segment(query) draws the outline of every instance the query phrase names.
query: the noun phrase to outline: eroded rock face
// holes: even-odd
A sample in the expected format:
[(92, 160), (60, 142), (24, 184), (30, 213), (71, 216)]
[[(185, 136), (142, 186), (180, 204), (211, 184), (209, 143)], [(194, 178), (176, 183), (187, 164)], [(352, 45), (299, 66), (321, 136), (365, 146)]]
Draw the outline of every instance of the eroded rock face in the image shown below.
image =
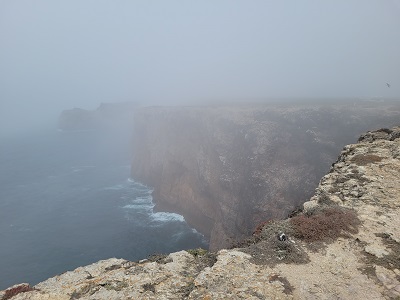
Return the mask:
[(400, 112), (397, 108), (380, 105), (360, 104), (352, 106), (304, 106), (298, 105), (274, 106), (256, 105), (220, 107), (164, 107), (142, 108), (135, 113), (135, 142), (132, 169), (132, 177), (154, 188), (153, 197), (158, 209), (170, 210), (183, 214), (191, 225), (210, 238), (210, 248), (214, 250), (224, 248), (252, 233), (258, 224), (264, 220), (285, 218), (290, 211), (300, 206), (311, 197), (319, 180), (327, 171), (344, 145), (355, 140), (366, 129), (395, 125), (400, 116)]
[[(304, 204), (304, 215), (325, 207), (337, 209), (352, 209), (361, 223), (355, 231), (344, 235), (335, 240), (325, 240), (309, 243), (296, 237), (290, 230), (290, 219), (282, 222), (280, 230), (285, 230), (286, 240), (279, 240), (275, 235), (273, 226), (268, 222), (259, 231), (262, 237), (245, 247), (205, 254), (204, 251), (176, 252), (164, 257), (158, 256), (138, 262), (131, 262), (121, 259), (109, 259), (65, 273), (42, 282), (32, 288), (25, 284), (11, 287), (22, 291), (12, 296), (13, 300), (32, 299), (398, 299), (400, 295), (400, 217), (400, 127), (382, 135), (382, 130), (368, 133), (356, 144), (346, 146), (328, 174), (322, 178), (314, 196)], [(299, 252), (304, 259), (288, 260), (281, 255), (285, 248), (287, 256)], [(10, 292), (0, 291), (0, 299), (4, 300)], [(273, 241), (274, 248), (264, 244)], [(256, 253), (250, 250), (258, 246)]]

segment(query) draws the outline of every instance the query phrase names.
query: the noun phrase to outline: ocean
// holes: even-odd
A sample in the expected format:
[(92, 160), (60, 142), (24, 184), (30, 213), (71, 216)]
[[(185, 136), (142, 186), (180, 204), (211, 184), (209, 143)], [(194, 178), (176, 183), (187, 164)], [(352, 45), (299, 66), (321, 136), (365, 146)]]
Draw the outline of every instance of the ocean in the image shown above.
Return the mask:
[(134, 261), (145, 258), (154, 253), (166, 253), (198, 247), (208, 248), (207, 242), (201, 234), (188, 226), (183, 216), (174, 213), (162, 212), (155, 212), (151, 194), (152, 189), (130, 178), (131, 142), (129, 132), (98, 131), (64, 132), (51, 130), (38, 133), (22, 135), (11, 138), (1, 138), (0, 144), (0, 290), (17, 283), (26, 282), (32, 285), (63, 272), (104, 259), (115, 257)]

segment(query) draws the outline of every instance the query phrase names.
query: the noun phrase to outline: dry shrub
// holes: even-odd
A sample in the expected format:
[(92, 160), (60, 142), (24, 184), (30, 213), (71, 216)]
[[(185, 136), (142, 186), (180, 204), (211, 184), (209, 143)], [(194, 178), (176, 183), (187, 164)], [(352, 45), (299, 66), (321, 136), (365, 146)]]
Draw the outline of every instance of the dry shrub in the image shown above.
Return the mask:
[(156, 254), (153, 254), (148, 257), (148, 261), (152, 262), (156, 262), (160, 264), (165, 264), (169, 263), (173, 261), (172, 258), (168, 257), (168, 255), (166, 254), (160, 254), (154, 253)]
[(211, 267), (216, 263), (217, 259), (217, 254), (214, 252), (210, 252), (206, 250), (201, 248), (196, 248), (198, 249), (192, 249), (186, 250), (189, 254), (193, 255), (195, 259), (196, 267), (199, 272), (203, 270), (203, 269), (207, 267)]
[(378, 132), (384, 132), (388, 134), (390, 134), (394, 131), (393, 130), (386, 128), (382, 128), (375, 131)]
[(290, 221), (294, 231), (294, 235), (299, 238), (308, 242), (336, 240), (338, 237), (347, 233), (355, 233), (359, 230), (357, 228), (360, 223), (355, 212), (349, 209), (337, 207), (327, 207), (315, 212), (311, 215), (301, 215), (293, 217)]
[(256, 228), (253, 233), (253, 235), (260, 235), (264, 227), (266, 227), (266, 226), (271, 224), (275, 222), (275, 220), (271, 219), (270, 220), (264, 221), (258, 224)]
[[(293, 232), (291, 224), (288, 220), (271, 220), (260, 224), (261, 229), (257, 231), (257, 234), (252, 236), (247, 242), (243, 242), (240, 247), (242, 251), (251, 255), (252, 257), (251, 262), (256, 264), (263, 265), (273, 266), (279, 263), (288, 263), (299, 264), (308, 263), (309, 261), (307, 253), (300, 247), (296, 245), (291, 238)], [(287, 240), (281, 240), (277, 237), (283, 233), (287, 236)]]
[(5, 294), (4, 294), (2, 299), (5, 300), (10, 299), (15, 296), (21, 293), (22, 293), (35, 290), (34, 288), (30, 287), (30, 285), (26, 284), (21, 284), (7, 289), (6, 291), (5, 289)]
[(374, 163), (379, 162), (382, 160), (382, 157), (372, 154), (368, 154), (364, 155), (357, 155), (352, 158), (352, 162), (353, 162), (358, 165), (362, 166), (366, 165), (370, 163)]
[(142, 289), (143, 288), (145, 292), (148, 291), (153, 292), (151, 293), (155, 293), (155, 285), (152, 283), (146, 283), (142, 285)]
[(200, 248), (195, 248), (197, 249), (192, 249), (186, 250), (187, 252), (195, 257), (199, 257), (207, 254), (208, 252), (207, 250)]
[(295, 208), (288, 214), (287, 218), (291, 218), (300, 214), (303, 212), (303, 208), (299, 206)]

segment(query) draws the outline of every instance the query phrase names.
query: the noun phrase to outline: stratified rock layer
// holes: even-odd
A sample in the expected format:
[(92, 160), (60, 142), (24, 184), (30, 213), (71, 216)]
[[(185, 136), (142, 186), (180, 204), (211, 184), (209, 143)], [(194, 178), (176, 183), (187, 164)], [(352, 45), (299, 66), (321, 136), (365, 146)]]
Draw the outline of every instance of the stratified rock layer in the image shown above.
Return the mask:
[(184, 215), (189, 224), (210, 238), (210, 249), (215, 250), (227, 247), (251, 234), (259, 223), (265, 220), (286, 218), (289, 212), (300, 206), (311, 197), (320, 179), (327, 171), (344, 145), (354, 141), (363, 132), (369, 129), (396, 125), (400, 117), (399, 105), (360, 102), (353, 105), (257, 105), (214, 107), (153, 107), (137, 109), (135, 116), (134, 156), (131, 170), (133, 178), (154, 188), (153, 197), (158, 210), (170, 210)]
[[(275, 255), (275, 263), (263, 263), (245, 252), (249, 252), (249, 248), (222, 250), (215, 254), (206, 254), (195, 251), (191, 254), (185, 251), (174, 253), (164, 257), (137, 262), (131, 262), (121, 259), (109, 259), (56, 276), (36, 285), (32, 291), (21, 292), (12, 298), (16, 300), (27, 299), (399, 299), (400, 292), (400, 127), (367, 133), (361, 137), (359, 143), (346, 146), (328, 174), (322, 178), (314, 196), (303, 205), (305, 214), (324, 206), (353, 209), (361, 222), (357, 233), (349, 234), (327, 243), (311, 244), (298, 239), (288, 233), (286, 241), (277, 241), (277, 243), (285, 243), (306, 256), (306, 260), (290, 263), (281, 259), (280, 248), (271, 253), (263, 253), (262, 249), (255, 254), (259, 257)], [(11, 293), (6, 291), (0, 292), (0, 299), (4, 299)], [(20, 289), (29, 290), (25, 283)], [(248, 246), (253, 247), (266, 241), (260, 240), (258, 244)]]

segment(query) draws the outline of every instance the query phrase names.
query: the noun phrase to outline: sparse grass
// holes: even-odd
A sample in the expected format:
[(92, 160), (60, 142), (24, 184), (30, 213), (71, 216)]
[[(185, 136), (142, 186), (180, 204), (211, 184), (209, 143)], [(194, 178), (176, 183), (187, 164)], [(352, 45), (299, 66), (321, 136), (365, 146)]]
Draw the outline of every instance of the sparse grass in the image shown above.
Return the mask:
[(294, 217), (290, 220), (295, 236), (296, 237), (307, 242), (323, 241), (328, 242), (336, 239), (341, 236), (351, 233), (356, 233), (358, 230), (358, 226), (360, 222), (355, 212), (352, 210), (337, 206), (333, 207), (323, 207), (319, 210), (315, 210), (311, 215), (301, 215)]
[(195, 248), (197, 249), (192, 249), (186, 250), (187, 252), (195, 257), (201, 256), (207, 254), (208, 251), (204, 249), (200, 248)]
[(198, 271), (200, 271), (207, 267), (212, 267), (215, 263), (217, 260), (217, 254), (213, 252), (210, 252), (206, 250), (201, 248), (196, 248), (198, 249), (193, 249), (185, 250), (192, 255), (193, 255), (196, 260), (196, 266)]
[(117, 281), (115, 282), (108, 282), (104, 284), (101, 284), (101, 286), (102, 286), (108, 290), (111, 290), (120, 291), (125, 288), (128, 287), (128, 283), (124, 281)]
[(155, 293), (155, 285), (152, 283), (145, 283), (147, 284), (143, 284), (142, 287), (146, 293), (146, 291), (149, 291), (153, 293)]
[(118, 269), (122, 267), (122, 265), (120, 264), (116, 265), (113, 265), (105, 268), (105, 271), (110, 271)]
[(335, 202), (331, 200), (329, 196), (324, 192), (323, 194), (322, 192), (322, 194), (318, 196), (318, 201), (317, 199), (318, 204), (329, 206), (338, 205)]
[(164, 264), (172, 262), (172, 258), (168, 257), (168, 255), (166, 254), (153, 254), (148, 257), (148, 261), (152, 262), (156, 262), (160, 264)]
[(84, 296), (90, 294), (88, 295), (92, 295), (95, 293), (100, 289), (101, 285), (97, 285), (93, 283), (89, 283), (89, 284), (84, 286), (78, 290), (73, 291), (73, 292), (70, 297), (71, 300), (78, 299), (79, 299)]
[(276, 239), (279, 234), (284, 233), (289, 236), (293, 231), (291, 227), (291, 224), (286, 220), (276, 220), (274, 221), (268, 222), (263, 228), (261, 231), (260, 236), (263, 238), (268, 238), (273, 237)]
[[(304, 250), (291, 239), (290, 238), (293, 233), (290, 222), (287, 220), (278, 221), (272, 221), (264, 222), (260, 230), (257, 231), (257, 235), (253, 235), (253, 237), (242, 243), (244, 247), (240, 250), (252, 255), (252, 259), (253, 263), (273, 266), (278, 263), (293, 263), (298, 264), (307, 263), (309, 260), (307, 255)], [(289, 239), (282, 241), (278, 239), (278, 234), (284, 233)]]

